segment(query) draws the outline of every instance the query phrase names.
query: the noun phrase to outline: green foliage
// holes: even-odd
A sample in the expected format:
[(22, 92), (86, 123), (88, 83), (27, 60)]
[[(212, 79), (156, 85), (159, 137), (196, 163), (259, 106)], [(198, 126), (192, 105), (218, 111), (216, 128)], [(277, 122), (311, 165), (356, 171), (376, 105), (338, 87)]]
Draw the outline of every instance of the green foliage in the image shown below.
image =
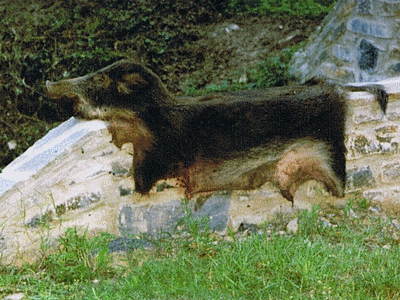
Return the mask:
[(70, 284), (76, 281), (92, 280), (99, 277), (114, 273), (110, 267), (111, 259), (108, 253), (108, 243), (114, 238), (112, 235), (105, 233), (96, 238), (88, 239), (86, 230), (82, 235), (78, 233), (76, 228), (68, 228), (63, 236), (59, 237), (59, 248), (58, 253), (47, 256), (40, 263), (40, 269), (46, 269), (49, 276), (56, 282), (61, 282)]
[(317, 235), (321, 226), (319, 219), (319, 214), (320, 208), (317, 206), (313, 206), (311, 210), (311, 211), (306, 210), (302, 210), (299, 216), (298, 222), (299, 226), (298, 233), (303, 237), (307, 239), (307, 238), (311, 238)]
[(327, 1), (309, 0), (300, 1), (294, 0), (259, 0), (255, 1), (249, 0), (231, 0), (230, 5), (231, 8), (241, 11), (250, 11), (262, 13), (277, 14), (309, 18), (314, 17), (318, 17), (326, 14), (332, 9), (334, 4), (335, 4), (336, 0), (325, 0)]
[(196, 219), (193, 215), (192, 210), (186, 205), (188, 204), (184, 204), (185, 216), (178, 223), (176, 227), (176, 230), (185, 232), (189, 234), (193, 237), (198, 237), (200, 238), (207, 235), (208, 234), (210, 230), (209, 225), (209, 216), (204, 216)]
[(282, 50), (278, 56), (272, 56), (267, 58), (266, 60), (259, 63), (253, 68), (246, 70), (246, 77), (242, 74), (237, 74), (228, 80), (224, 81), (221, 83), (213, 83), (209, 84), (203, 89), (196, 89), (194, 83), (187, 83), (186, 88), (186, 95), (199, 95), (207, 93), (224, 92), (230, 92), (234, 91), (264, 88), (278, 86), (282, 86), (287, 84), (294, 79), (288, 73), (289, 62), (295, 52), (300, 48), (302, 44), (300, 44), (294, 47), (288, 47)]
[(286, 48), (281, 52), (280, 56), (270, 57), (265, 61), (258, 64), (255, 69), (249, 70), (249, 81), (253, 83), (255, 88), (260, 88), (276, 86), (281, 86), (287, 84), (292, 79), (288, 74), (288, 66), (289, 62), (295, 51), (291, 48)]

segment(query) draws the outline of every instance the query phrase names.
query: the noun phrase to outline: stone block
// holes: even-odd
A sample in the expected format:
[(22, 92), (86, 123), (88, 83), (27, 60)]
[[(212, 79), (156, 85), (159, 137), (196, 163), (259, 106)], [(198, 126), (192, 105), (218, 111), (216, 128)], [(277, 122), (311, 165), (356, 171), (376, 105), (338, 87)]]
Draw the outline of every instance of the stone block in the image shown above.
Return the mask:
[(336, 58), (342, 61), (349, 62), (355, 61), (357, 56), (356, 52), (344, 46), (340, 45), (336, 45), (334, 46), (333, 47), (333, 53)]
[(338, 69), (337, 78), (339, 81), (340, 82), (354, 82), (356, 77), (353, 69), (346, 67), (339, 67)]
[(400, 120), (400, 107), (391, 107), (389, 111), (388, 111), (386, 115), (388, 119), (388, 120), (392, 121), (396, 121)]
[(231, 204), (231, 197), (228, 195), (216, 194), (207, 200), (200, 208), (195, 210), (192, 214), (194, 219), (209, 218), (208, 225), (210, 229), (214, 231), (221, 232), (225, 231), (228, 225), (229, 213), (230, 208)]
[(386, 124), (383, 126), (381, 126), (374, 129), (376, 137), (379, 142), (391, 143), (392, 141), (398, 137), (398, 125), (394, 124)]
[(397, 63), (392, 63), (389, 68), (391, 70), (395, 73), (400, 73), (400, 62), (395, 62)]
[[(354, 111), (354, 113), (351, 118), (351, 120), (354, 124), (359, 125), (369, 123), (373, 123), (382, 121), (382, 114), (384, 113), (378, 112), (373, 112), (367, 109), (363, 111), (361, 110)], [(399, 118), (400, 116), (400, 110), (399, 112)]]
[(339, 37), (343, 35), (346, 31), (346, 24), (343, 22), (341, 22), (332, 32), (332, 33), (329, 38), (329, 40), (335, 40)]
[(363, 188), (372, 187), (375, 183), (376, 182), (373, 174), (369, 166), (362, 166), (364, 167), (355, 168), (348, 170), (347, 169), (346, 184), (346, 188), (349, 192), (350, 191), (358, 190)]
[(397, 1), (377, 1), (377, 14), (381, 16), (398, 16), (400, 13), (400, 3)]
[(361, 70), (363, 70), (371, 72), (376, 68), (378, 62), (379, 54), (379, 49), (369, 42), (364, 39), (362, 39), (359, 46), (358, 51), (358, 65)]
[(180, 199), (175, 199), (163, 204), (143, 204), (145, 205), (135, 204), (129, 205), (127, 204), (123, 205), (120, 209), (117, 222), (121, 236), (126, 237), (147, 234), (153, 237), (157, 237), (163, 233), (168, 233), (172, 234), (179, 221), (186, 216), (186, 213)]
[(354, 79), (355, 78), (355, 74), (354, 73), (351, 69), (344, 67), (339, 67), (333, 63), (325, 62), (324, 62), (317, 68), (313, 74), (313, 76), (325, 78), (331, 78), (340, 82), (348, 82), (346, 81), (350, 79), (350, 81)]
[(225, 231), (228, 225), (229, 212), (231, 199), (229, 195), (216, 194), (207, 200), (199, 207), (193, 203), (189, 203), (186, 209), (181, 199), (175, 199), (162, 203), (153, 204), (149, 203), (141, 204), (125, 204), (120, 209), (117, 222), (120, 233), (122, 237), (136, 236), (144, 234), (156, 238), (165, 233), (172, 234), (186, 216), (189, 210), (193, 220), (207, 220), (208, 225), (211, 230), (221, 232)]
[(382, 181), (386, 183), (389, 183), (396, 182), (400, 181), (400, 163), (399, 159), (394, 161), (388, 162), (382, 164), (381, 168), (382, 172)]
[(373, 201), (377, 201), (381, 202), (385, 201), (389, 201), (392, 203), (399, 203), (400, 201), (400, 186), (396, 186), (392, 187), (386, 187), (384, 188), (367, 190), (363, 192), (363, 197), (369, 200)]
[(372, 4), (372, 0), (358, 0), (357, 3), (357, 13), (363, 15), (368, 15), (372, 14), (373, 10)]
[(324, 50), (318, 55), (313, 63), (315, 65), (319, 65), (325, 61), (329, 56), (327, 52), (327, 51)]
[(379, 153), (380, 149), (379, 144), (378, 142), (373, 140), (365, 135), (361, 134), (350, 134), (347, 138), (346, 145), (348, 150), (348, 154), (350, 157), (357, 158), (368, 154), (372, 154)]
[[(400, 142), (397, 134), (392, 134), (384, 133), (380, 131), (375, 132), (375, 136), (365, 133), (358, 132), (348, 133), (346, 141), (346, 146), (348, 151), (347, 155), (347, 159), (359, 158), (363, 156), (377, 154), (393, 154), (398, 153), (399, 149), (399, 144)], [(379, 128), (378, 130), (383, 130), (383, 128)]]
[(332, 19), (322, 28), (321, 29), (317, 37), (316, 35), (316, 38), (318, 38), (314, 41), (318, 43), (318, 41), (323, 40), (327, 37), (331, 35), (332, 31), (337, 27), (337, 24), (335, 19)]
[(358, 19), (357, 17), (350, 20), (347, 25), (347, 29), (356, 33), (359, 33), (368, 36), (380, 38), (388, 38), (386, 39), (392, 38), (393, 34), (392, 33), (392, 29), (385, 24), (384, 23), (372, 22), (371, 21), (359, 18)]

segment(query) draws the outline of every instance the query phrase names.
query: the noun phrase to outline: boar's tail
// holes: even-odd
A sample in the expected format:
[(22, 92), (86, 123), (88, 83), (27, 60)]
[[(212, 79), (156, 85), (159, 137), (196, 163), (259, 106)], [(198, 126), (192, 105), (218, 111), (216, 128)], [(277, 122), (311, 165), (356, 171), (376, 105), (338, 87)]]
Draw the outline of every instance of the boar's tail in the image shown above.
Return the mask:
[(388, 95), (384, 86), (383, 85), (375, 84), (369, 84), (367, 85), (354, 86), (352, 85), (346, 85), (345, 87), (351, 91), (365, 91), (370, 93), (374, 95), (383, 113), (386, 114), (387, 107), (388, 103)]
[(374, 95), (383, 113), (386, 114), (387, 107), (388, 103), (388, 94), (385, 87), (383, 85), (370, 83), (362, 84), (363, 83), (357, 84), (343, 84), (331, 79), (318, 77), (312, 77), (305, 82), (306, 85), (326, 84), (333, 85), (338, 86), (336, 87), (342, 88), (348, 91), (365, 91), (370, 93)]

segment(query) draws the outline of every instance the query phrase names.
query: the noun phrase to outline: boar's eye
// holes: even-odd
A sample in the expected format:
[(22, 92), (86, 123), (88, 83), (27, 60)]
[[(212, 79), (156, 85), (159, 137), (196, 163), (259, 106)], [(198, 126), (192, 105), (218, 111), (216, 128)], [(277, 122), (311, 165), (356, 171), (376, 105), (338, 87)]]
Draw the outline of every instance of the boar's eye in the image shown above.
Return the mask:
[(146, 80), (144, 79), (143, 78), (140, 74), (136, 73), (131, 73), (124, 75), (123, 80), (131, 84), (137, 84), (141, 83), (143, 84), (147, 84)]
[(96, 74), (93, 78), (93, 83), (97, 88), (106, 89), (108, 88), (113, 81), (108, 75), (104, 74)]
[(118, 82), (118, 92), (124, 94), (129, 94), (133, 92), (131, 91), (141, 87), (142, 87), (148, 84), (146, 80), (141, 76), (137, 73), (130, 73), (123, 76), (123, 81)]

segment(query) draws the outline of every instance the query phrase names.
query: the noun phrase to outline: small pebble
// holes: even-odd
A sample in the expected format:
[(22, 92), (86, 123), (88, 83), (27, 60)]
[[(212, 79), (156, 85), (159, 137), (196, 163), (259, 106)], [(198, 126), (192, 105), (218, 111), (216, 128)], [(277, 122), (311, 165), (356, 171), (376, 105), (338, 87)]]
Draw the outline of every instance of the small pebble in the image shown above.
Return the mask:
[(372, 206), (368, 208), (369, 211), (375, 213), (379, 213), (383, 210), (379, 207), (377, 206)]
[(391, 221), (391, 224), (397, 229), (399, 229), (400, 227), (400, 222), (396, 219), (395, 219)]
[(292, 233), (295, 234), (298, 232), (298, 218), (296, 218), (292, 220), (288, 223), (287, 227), (287, 231)]
[(26, 295), (23, 293), (16, 293), (18, 294), (13, 294), (5, 297), (4, 300), (17, 300), (24, 299), (22, 298)]

